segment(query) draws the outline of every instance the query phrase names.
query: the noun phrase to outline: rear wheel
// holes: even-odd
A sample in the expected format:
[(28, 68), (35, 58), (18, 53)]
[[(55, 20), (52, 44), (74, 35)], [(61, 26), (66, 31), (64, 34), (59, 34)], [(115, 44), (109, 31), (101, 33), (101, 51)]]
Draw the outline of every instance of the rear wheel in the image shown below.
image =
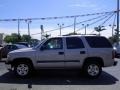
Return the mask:
[(14, 70), (15, 74), (19, 77), (24, 77), (29, 76), (32, 71), (32, 66), (31, 68), (32, 65), (25, 62), (20, 62), (16, 64), (14, 68)]
[(96, 62), (89, 62), (85, 64), (84, 67), (84, 71), (85, 75), (91, 78), (96, 78), (101, 74), (102, 70), (102, 68), (100, 64)]

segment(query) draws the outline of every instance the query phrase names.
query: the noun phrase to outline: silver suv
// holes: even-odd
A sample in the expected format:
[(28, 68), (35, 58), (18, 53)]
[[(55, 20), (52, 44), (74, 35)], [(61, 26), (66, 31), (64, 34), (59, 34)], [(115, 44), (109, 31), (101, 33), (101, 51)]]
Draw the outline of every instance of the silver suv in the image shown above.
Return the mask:
[(16, 50), (9, 53), (7, 59), (6, 64), (12, 66), (8, 69), (10, 69), (14, 70), (16, 75), (21, 77), (25, 77), (29, 75), (33, 70), (34, 69), (75, 69), (82, 69), (85, 75), (89, 77), (94, 78), (98, 77), (101, 73), (102, 69), (102, 67), (106, 67), (115, 65), (116, 63), (114, 60), (114, 53), (113, 48), (109, 41), (104, 37), (98, 36), (62, 36), (60, 37), (55, 37), (47, 39), (42, 42), (37, 46), (33, 48), (29, 48)]

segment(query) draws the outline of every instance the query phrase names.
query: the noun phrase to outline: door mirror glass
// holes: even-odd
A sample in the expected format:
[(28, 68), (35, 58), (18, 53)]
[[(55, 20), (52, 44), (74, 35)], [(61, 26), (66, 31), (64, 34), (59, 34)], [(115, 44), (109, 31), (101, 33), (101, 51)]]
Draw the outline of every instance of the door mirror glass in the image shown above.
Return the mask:
[(40, 49), (41, 51), (45, 50), (45, 47), (43, 46), (42, 45)]

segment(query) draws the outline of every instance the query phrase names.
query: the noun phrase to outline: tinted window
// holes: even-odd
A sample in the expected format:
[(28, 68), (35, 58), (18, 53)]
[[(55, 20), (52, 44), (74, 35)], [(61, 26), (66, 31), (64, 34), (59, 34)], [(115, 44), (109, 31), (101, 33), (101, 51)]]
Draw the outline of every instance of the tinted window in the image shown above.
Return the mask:
[(6, 49), (11, 49), (12, 46), (10, 45), (5, 46), (8, 48)]
[(50, 49), (62, 49), (63, 47), (63, 43), (61, 38), (53, 38), (49, 40), (43, 45), (44, 47), (44, 48), (49, 50)]
[(87, 41), (90, 46), (90, 47), (95, 48), (112, 48), (112, 45), (111, 44), (106, 38), (102, 37), (85, 37)]
[(67, 48), (68, 49), (75, 49), (84, 48), (84, 47), (83, 43), (81, 39), (76, 37), (68, 37), (70, 38), (66, 38)]
[(14, 44), (12, 47), (13, 50), (18, 49)]

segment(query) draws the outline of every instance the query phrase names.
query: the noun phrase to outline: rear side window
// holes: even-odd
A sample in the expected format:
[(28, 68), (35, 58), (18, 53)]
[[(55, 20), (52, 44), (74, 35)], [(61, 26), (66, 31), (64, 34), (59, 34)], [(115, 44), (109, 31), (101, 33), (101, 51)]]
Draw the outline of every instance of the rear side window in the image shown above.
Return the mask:
[(85, 37), (87, 41), (90, 46), (90, 47), (95, 48), (112, 48), (112, 46), (110, 42), (104, 37), (91, 37), (87, 36), (89, 37)]
[(75, 49), (84, 48), (84, 47), (83, 43), (81, 39), (77, 37), (68, 37), (67, 39), (66, 37), (67, 49)]

